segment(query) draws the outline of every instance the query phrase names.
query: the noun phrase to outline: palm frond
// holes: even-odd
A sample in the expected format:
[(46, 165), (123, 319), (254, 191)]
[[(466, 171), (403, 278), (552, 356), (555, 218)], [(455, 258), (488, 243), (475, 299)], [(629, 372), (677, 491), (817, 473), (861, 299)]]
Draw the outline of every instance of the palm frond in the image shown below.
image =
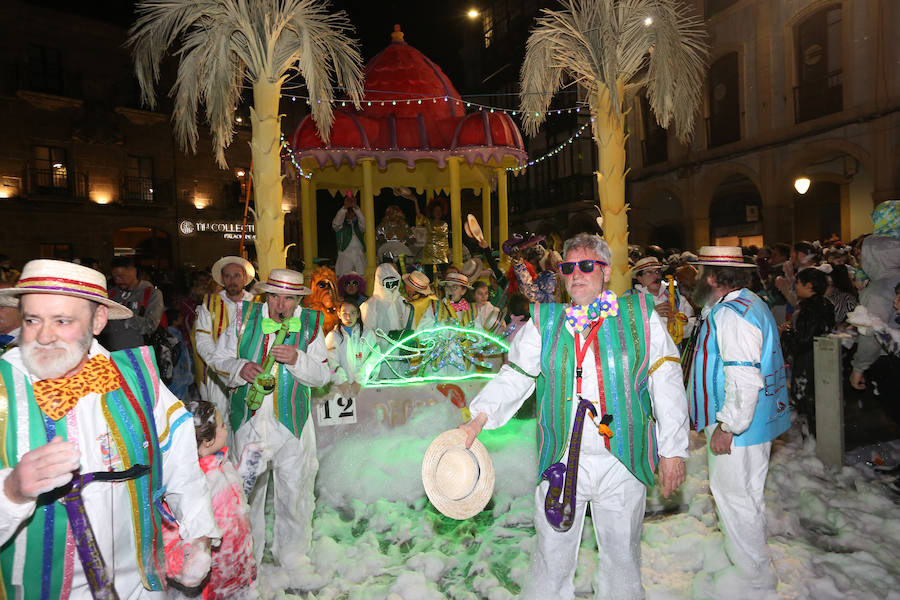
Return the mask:
[(521, 84), (520, 97), (526, 132), (533, 135), (543, 119), (552, 97), (558, 91), (564, 73), (588, 91), (593, 105), (596, 93), (604, 86), (609, 93), (611, 109), (619, 119), (623, 102), (621, 86), (638, 87), (646, 83), (651, 106), (663, 127), (674, 121), (678, 137), (687, 140), (692, 132), (694, 115), (699, 105), (707, 53), (702, 21), (692, 15), (687, 7), (676, 0), (563, 0), (561, 10), (544, 9), (529, 37), (520, 77)]
[(178, 75), (171, 92), (175, 99), (173, 118), (176, 134), (183, 148), (195, 152), (198, 136), (196, 123), (200, 104), (204, 107), (214, 143), (216, 159), (220, 166), (225, 166), (224, 150), (233, 140), (235, 107), (239, 101), (242, 84), (265, 80), (281, 84), (291, 71), (299, 71), (306, 81), (311, 101), (312, 113), (323, 138), (327, 141), (333, 120), (332, 104), (335, 84), (344, 88), (351, 101), (358, 106), (363, 96), (362, 62), (357, 43), (352, 39), (353, 29), (345, 12), (330, 13), (324, 0), (140, 0), (136, 7), (138, 18), (129, 32), (127, 45), (131, 47), (143, 101), (152, 108), (156, 105), (154, 89), (159, 79), (161, 63), (172, 46), (180, 43)]

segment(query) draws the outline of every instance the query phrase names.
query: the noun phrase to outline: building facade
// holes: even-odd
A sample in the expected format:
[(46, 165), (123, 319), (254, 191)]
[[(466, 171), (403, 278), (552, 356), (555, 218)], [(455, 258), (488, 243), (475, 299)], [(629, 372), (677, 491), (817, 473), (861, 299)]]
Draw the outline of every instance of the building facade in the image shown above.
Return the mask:
[[(631, 243), (693, 248), (712, 243), (747, 245), (837, 236), (846, 241), (873, 230), (869, 214), (877, 202), (900, 197), (900, 44), (896, 32), (900, 26), (900, 3), (887, 0), (692, 0), (689, 4), (706, 19), (710, 49), (708, 73), (692, 142), (685, 146), (657, 124), (643, 96), (628, 101), (627, 194)], [(535, 227), (551, 213), (561, 232), (573, 219), (582, 222), (594, 203), (592, 195), (565, 187), (569, 181), (590, 182), (597, 155), (587, 137), (570, 145), (510, 183), (511, 204), (522, 198), (519, 224)], [(485, 85), (507, 73), (507, 82), (495, 89), (515, 88), (528, 31), (538, 10), (534, 3), (495, 0), (484, 13), (481, 61)], [(533, 158), (551, 149), (579, 126), (577, 117), (565, 128), (566, 110), (560, 117), (548, 116), (546, 143), (538, 136), (529, 141), (529, 155)], [(490, 61), (504, 52), (489, 50), (505, 40), (519, 49), (495, 62)], [(799, 177), (811, 180), (806, 194), (797, 193), (794, 183)], [(574, 103), (560, 95), (555, 105), (563, 108)], [(498, 14), (503, 24), (498, 32)]]
[[(37, 257), (68, 259), (91, 257), (105, 267), (114, 255), (134, 255), (140, 265), (161, 270), (209, 265), (222, 255), (239, 253), (250, 158), (248, 118), (241, 118), (226, 157), (230, 168), (221, 170), (214, 162), (212, 142), (201, 121), (197, 155), (181, 151), (170, 122), (171, 104), (168, 94), (176, 64), (169, 60), (157, 90), (158, 107), (151, 111), (141, 105), (130, 55), (124, 46), (127, 26), (11, 0), (0, 5), (0, 18), (17, 26), (8, 28), (0, 43), (3, 76), (0, 80), (0, 125), (4, 134), (0, 149), (0, 201), (5, 233), (0, 249), (18, 265)], [(286, 101), (288, 112), (302, 103)], [(297, 229), (288, 225), (288, 242)], [(246, 236), (252, 240), (252, 218)], [(247, 111), (238, 107), (238, 116)]]

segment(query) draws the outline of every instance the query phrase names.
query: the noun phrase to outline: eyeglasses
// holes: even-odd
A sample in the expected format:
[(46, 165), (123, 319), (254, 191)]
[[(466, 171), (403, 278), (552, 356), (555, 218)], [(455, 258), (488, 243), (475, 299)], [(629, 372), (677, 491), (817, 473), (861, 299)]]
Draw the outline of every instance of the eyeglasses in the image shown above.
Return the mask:
[(399, 286), (399, 280), (397, 279), (391, 279), (393, 280), (389, 280), (383, 281), (383, 284), (382, 284), (385, 289), (393, 289)]
[(576, 264), (582, 273), (588, 274), (593, 272), (596, 264), (602, 267), (608, 266), (608, 263), (600, 260), (590, 259), (586, 259), (575, 262), (560, 262), (558, 266), (562, 274), (567, 276), (573, 274)]

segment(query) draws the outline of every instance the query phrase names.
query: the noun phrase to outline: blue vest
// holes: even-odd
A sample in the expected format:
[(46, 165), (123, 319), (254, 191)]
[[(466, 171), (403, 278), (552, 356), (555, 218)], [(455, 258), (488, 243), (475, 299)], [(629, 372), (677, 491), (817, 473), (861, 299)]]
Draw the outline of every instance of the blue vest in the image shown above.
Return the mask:
[[(770, 441), (790, 428), (788, 389), (786, 383), (785, 365), (776, 324), (772, 315), (765, 302), (747, 289), (742, 289), (736, 298), (715, 305), (703, 322), (698, 335), (687, 388), (690, 417), (695, 429), (699, 431), (716, 423), (716, 415), (722, 408), (725, 398), (725, 366), (750, 366), (759, 368), (763, 376), (764, 386), (760, 389), (756, 408), (751, 424), (743, 433), (733, 436), (735, 446), (750, 446)], [(725, 309), (732, 310), (762, 332), (763, 343), (760, 363), (723, 362), (717, 340), (717, 333), (714, 317), (717, 312)]]

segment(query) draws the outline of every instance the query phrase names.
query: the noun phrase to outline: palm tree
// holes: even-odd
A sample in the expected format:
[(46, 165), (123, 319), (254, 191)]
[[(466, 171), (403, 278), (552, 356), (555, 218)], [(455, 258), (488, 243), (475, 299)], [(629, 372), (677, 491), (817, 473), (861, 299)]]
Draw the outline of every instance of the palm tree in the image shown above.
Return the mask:
[(625, 198), (625, 125), (622, 107), (626, 96), (644, 88), (657, 120), (663, 128), (673, 122), (679, 141), (688, 142), (693, 132), (694, 116), (700, 102), (706, 64), (707, 48), (702, 21), (676, 0), (562, 0), (562, 10), (544, 9), (529, 37), (521, 73), (520, 98), (526, 132), (534, 136), (543, 120), (553, 95), (562, 87), (565, 79), (584, 88), (588, 93), (593, 133), (599, 156), (597, 176), (604, 234), (612, 250), (612, 277), (609, 288), (620, 294), (630, 287), (627, 258), (628, 231)]
[(261, 276), (265, 277), (271, 268), (285, 267), (282, 197), (280, 102), (282, 86), (291, 75), (298, 72), (306, 82), (313, 117), (323, 140), (328, 141), (333, 120), (333, 85), (341, 86), (357, 108), (362, 96), (361, 59), (353, 29), (344, 11), (329, 14), (327, 0), (140, 0), (136, 6), (137, 20), (129, 32), (128, 44), (131, 48), (143, 101), (152, 108), (155, 104), (154, 88), (159, 79), (161, 62), (173, 44), (178, 44), (178, 74), (170, 95), (174, 96), (173, 118), (176, 135), (185, 151), (196, 153), (198, 105), (203, 103), (214, 144), (216, 163), (227, 169), (224, 152), (233, 140), (235, 112), (245, 82), (253, 88), (251, 152), (257, 251)]

